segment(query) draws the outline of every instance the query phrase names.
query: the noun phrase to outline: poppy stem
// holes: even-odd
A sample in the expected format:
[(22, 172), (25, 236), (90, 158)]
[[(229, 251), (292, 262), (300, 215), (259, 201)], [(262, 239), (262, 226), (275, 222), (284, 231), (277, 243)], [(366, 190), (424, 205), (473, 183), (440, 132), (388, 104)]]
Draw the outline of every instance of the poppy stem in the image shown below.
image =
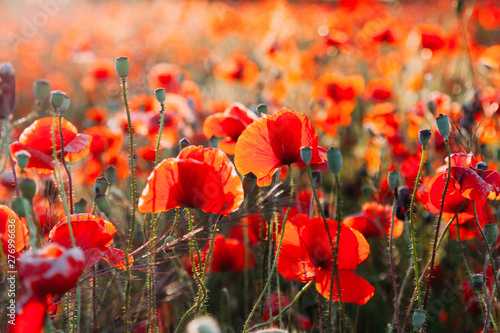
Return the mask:
[(431, 285), (435, 258), (437, 250), (436, 248), (439, 231), (440, 226), (444, 207), (445, 198), (448, 187), (451, 174), (451, 154), (450, 149), (449, 140), (445, 140), (446, 150), (447, 148), (448, 162), (448, 173), (446, 178), (445, 185), (442, 196), (441, 201), (440, 210), (436, 224), (435, 234), (434, 238), (432, 255), (431, 256), (431, 260), (426, 289), (424, 300), (423, 309), (425, 311), (428, 299), (430, 289), (430, 285)]
[(259, 297), (253, 307), (246, 321), (243, 329), (243, 333), (247, 332), (249, 324), (258, 307), (262, 301), (266, 293), (266, 291), (270, 284), (273, 277), (274, 270), (276, 269), (277, 263), (279, 256), (281, 246), (284, 236), (286, 224), (291, 208), (293, 201), (294, 189), (291, 165), (288, 165), (289, 170), (290, 184), (291, 188), (290, 193), (290, 202), (284, 217), (283, 222), (282, 230), (279, 241), (278, 246), (277, 244), (276, 252), (272, 267), (265, 285)]
[(60, 112), (58, 113), (59, 125), (59, 129), (61, 148), (61, 160), (67, 174), (69, 183), (70, 208), (70, 214), (73, 215), (73, 204), (72, 177), (65, 160), (64, 145), (64, 140), (62, 128), (62, 113)]
[(393, 246), (393, 234), (395, 219), (396, 209), (398, 196), (398, 192), (397, 187), (394, 192), (393, 208), (391, 216), (391, 225), (389, 239), (389, 254), (391, 273), (392, 280), (394, 292), (394, 301), (395, 299), (394, 313), (391, 328), (396, 326), (396, 332), (399, 333), (399, 317), (398, 312), (399, 308), (398, 297), (398, 290), (395, 271), (394, 267)]

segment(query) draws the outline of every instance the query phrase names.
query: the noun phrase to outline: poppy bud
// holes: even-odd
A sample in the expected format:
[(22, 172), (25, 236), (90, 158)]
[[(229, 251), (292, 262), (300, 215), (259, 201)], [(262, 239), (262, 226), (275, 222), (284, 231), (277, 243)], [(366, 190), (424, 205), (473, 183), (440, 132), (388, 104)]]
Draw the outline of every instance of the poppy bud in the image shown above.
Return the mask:
[(312, 148), (308, 146), (305, 146), (300, 148), (300, 153), (302, 161), (307, 165), (310, 165), (310, 162), (312, 158)]
[(482, 170), (488, 170), (488, 164), (483, 161), (482, 161), (478, 163), (477, 162), (476, 168)]
[(20, 184), (20, 189), (22, 193), (23, 197), (24, 197), (29, 200), (33, 199), (36, 193), (36, 184), (34, 180), (29, 178), (25, 178)]
[(110, 183), (105, 177), (101, 176), (102, 177), (98, 177), (95, 181), (93, 190), (94, 196), (97, 196), (99, 194), (105, 194), (107, 190)]
[(433, 101), (429, 101), (427, 105), (428, 106), (428, 110), (433, 114), (435, 114), (436, 110), (437, 110), (436, 105), (437, 104)]
[(273, 207), (267, 207), (269, 208), (262, 211), (262, 212), (266, 221), (271, 222), (273, 218), (276, 211)]
[(109, 166), (105, 169), (105, 177), (108, 181), (110, 185), (111, 184), (115, 182), (116, 178), (116, 169), (113, 165)]
[(393, 192), (396, 192), (401, 183), (401, 177), (398, 171), (394, 170), (388, 173), (388, 184), (390, 188), (391, 188)]
[(430, 139), (432, 135), (432, 132), (428, 129), (423, 129), (419, 131), (419, 138), (418, 136), (419, 141), (422, 146), (422, 149), (426, 149), (427, 144), (430, 142)]
[(65, 102), (65, 98), (66, 94), (63, 92), (59, 90), (56, 90), (51, 92), (50, 99), (51, 105), (56, 109), (58, 109), (62, 107)]
[(6, 119), (14, 113), (15, 101), (16, 96), (15, 89), (15, 78), (14, 69), (11, 63), (8, 62), (0, 64), (0, 119)]
[(221, 331), (216, 321), (213, 319), (209, 317), (200, 317), (193, 320), (187, 325), (187, 330), (186, 328), (187, 333), (221, 333)]
[(315, 188), (319, 188), (321, 185), (322, 178), (322, 174), (319, 170), (315, 170), (311, 172), (314, 186)]
[(86, 212), (87, 205), (87, 201), (83, 198), (74, 204), (74, 208), (75, 214), (81, 214)]
[(30, 215), (31, 207), (29, 201), (24, 197), (17, 197), (12, 203), (12, 208), (16, 213), (19, 217), (27, 217)]
[(109, 214), (110, 210), (110, 203), (106, 196), (103, 194), (97, 194), (95, 197), (95, 202), (99, 210), (103, 213), (107, 215)]
[(342, 166), (342, 156), (340, 150), (335, 148), (330, 148), (327, 152), (327, 163), (329, 168), (331, 172), (338, 176), (341, 170)]
[(436, 122), (438, 130), (441, 136), (447, 141), (449, 140), (450, 130), (450, 123), (448, 117), (448, 116), (440, 114), (436, 119)]
[(117, 73), (122, 79), (127, 77), (129, 73), (130, 67), (129, 59), (126, 57), (119, 57), (115, 59), (115, 68)]
[(31, 154), (28, 152), (24, 150), (22, 150), (20, 151), (15, 153), (16, 158), (18, 165), (21, 169), (22, 170), (27, 167)]
[(184, 138), (179, 141), (180, 150), (182, 150), (188, 146), (190, 145), (190, 141), (186, 138)]
[(214, 136), (211, 136), (210, 140), (209, 138), (209, 146), (213, 148), (217, 148), (218, 147), (219, 139), (220, 141), (219, 137)]
[(165, 89), (163, 88), (157, 88), (155, 91), (155, 96), (158, 102), (162, 103), (166, 100), (166, 96)]
[(252, 173), (250, 172), (243, 177), (243, 181), (242, 183), (245, 196), (252, 192), (255, 187), (257, 181), (257, 177)]
[(414, 330), (418, 330), (424, 324), (426, 317), (426, 313), (423, 309), (419, 308), (417, 309), (415, 309), (412, 319)]
[(40, 101), (44, 100), (48, 95), (50, 91), (50, 83), (46, 80), (42, 79), (38, 79), (33, 82), (34, 95), (37, 100)]
[(163, 246), (165, 246), (170, 243), (174, 241), (175, 241), (175, 237), (171, 235), (170, 235), (166, 237), (164, 241)]
[(259, 117), (263, 114), (269, 114), (268, 108), (267, 105), (263, 104), (261, 104), (257, 106), (257, 113)]
[(475, 274), (471, 276), (472, 282), (472, 288), (475, 290), (481, 290), (483, 287), (484, 280), (483, 278), (483, 274)]
[(498, 238), (499, 233), (497, 224), (493, 223), (486, 223), (484, 227), (484, 233), (486, 240), (487, 243), (490, 248), (495, 244)]

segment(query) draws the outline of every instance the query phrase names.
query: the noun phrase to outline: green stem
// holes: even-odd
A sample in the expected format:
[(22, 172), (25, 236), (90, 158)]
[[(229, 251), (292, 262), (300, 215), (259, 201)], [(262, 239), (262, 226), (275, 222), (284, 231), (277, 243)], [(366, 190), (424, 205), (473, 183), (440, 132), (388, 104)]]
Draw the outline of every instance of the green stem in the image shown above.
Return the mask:
[(70, 212), (72, 216), (73, 214), (73, 204), (72, 177), (65, 160), (64, 145), (64, 140), (62, 128), (62, 113), (59, 112), (59, 117), (58, 115), (59, 123), (59, 130), (61, 145), (61, 160), (67, 174), (69, 183), (70, 208)]
[(395, 324), (396, 328), (396, 332), (399, 333), (399, 320), (398, 311), (399, 307), (398, 300), (398, 290), (397, 286), (396, 275), (394, 267), (393, 246), (393, 234), (395, 219), (396, 209), (398, 194), (397, 189), (395, 189), (394, 194), (393, 208), (391, 216), (391, 225), (389, 239), (389, 254), (391, 274), (394, 292), (394, 297), (395, 303), (394, 310), (394, 314), (392, 322), (392, 328)]

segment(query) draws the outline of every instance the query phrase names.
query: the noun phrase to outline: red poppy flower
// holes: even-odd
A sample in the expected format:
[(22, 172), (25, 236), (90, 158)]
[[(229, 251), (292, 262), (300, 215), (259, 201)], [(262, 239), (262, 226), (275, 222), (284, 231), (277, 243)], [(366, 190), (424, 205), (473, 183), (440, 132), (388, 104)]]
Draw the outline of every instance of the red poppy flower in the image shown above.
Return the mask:
[(76, 285), (84, 267), (84, 253), (78, 248), (67, 249), (53, 243), (32, 252), (27, 252), (22, 255), (19, 260), (19, 264), (18, 275), (25, 292), (21, 299), (17, 313), (15, 331), (24, 333), (29, 332), (41, 332), (47, 311), (47, 305), (46, 296), (49, 294), (58, 294), (65, 293)]
[[(227, 271), (232, 271), (236, 272), (245, 270), (245, 255), (246, 251), (249, 251), (247, 269), (253, 269), (256, 263), (253, 254), (249, 249), (245, 247), (244, 243), (236, 239), (226, 238), (222, 235), (217, 235), (214, 241), (213, 254), (210, 271), (213, 273)], [(210, 242), (207, 242), (201, 254), (201, 261), (202, 265), (205, 265), (206, 258), (209, 250)], [(186, 259), (188, 274), (192, 274), (191, 258)], [(195, 265), (199, 265), (199, 261), (196, 254), (194, 258)]]
[(231, 58), (225, 61), (214, 65), (214, 75), (226, 81), (233, 82), (237, 82), (246, 85), (250, 85), (256, 83), (259, 77), (259, 69), (257, 64), (247, 58), (244, 54), (240, 53), (236, 53), (231, 56)]
[[(31, 154), (28, 167), (40, 173), (49, 173), (55, 168), (54, 160), (52, 156), (53, 149), (52, 132), (53, 117), (46, 117), (37, 120), (30, 126), (23, 131), (18, 142), (12, 143), (10, 147), (13, 154), (18, 151), (25, 150)], [(64, 143), (65, 160), (71, 162), (76, 162), (88, 154), (91, 142), (91, 136), (84, 134), (78, 134), (78, 130), (73, 124), (62, 118), (62, 128)], [(55, 129), (56, 149), (59, 155), (61, 150), (61, 143), (59, 131), (59, 122), (55, 118)]]
[(391, 98), (392, 80), (387, 77), (383, 77), (378, 79), (374, 79), (368, 82), (364, 94), (365, 98), (371, 101), (376, 102), (383, 102)]
[(271, 184), (272, 177), (276, 170), (282, 166), (302, 161), (300, 154), (300, 148), (304, 146), (310, 146), (312, 149), (312, 157), (311, 164), (315, 164), (323, 162), (318, 145), (318, 137), (310, 121), (305, 115), (285, 108), (273, 115), (265, 115), (255, 121), (246, 128), (240, 136), (235, 148), (235, 164), (240, 174), (245, 175), (251, 172), (258, 178), (257, 186), (267, 186)]
[[(293, 281), (307, 282), (316, 279), (316, 288), (323, 297), (330, 299), (330, 286), (333, 263), (333, 254), (322, 218), (311, 219), (306, 215), (301, 214), (296, 216), (286, 224), (282, 246), (279, 256), (277, 266), (279, 272), (286, 280)], [(337, 262), (343, 302), (352, 303), (363, 305), (374, 295), (374, 287), (353, 272), (357, 268), (358, 264), (366, 259), (370, 251), (369, 245), (363, 235), (354, 229), (342, 225), (340, 239)], [(330, 234), (335, 244), (338, 227), (336, 221), (328, 219), (327, 222)], [(337, 279), (335, 278), (333, 286), (332, 301), (338, 301), (338, 294)]]
[(139, 200), (138, 208), (141, 213), (154, 213), (180, 207), (198, 208), (208, 213), (227, 215), (237, 210), (243, 201), (243, 189), (241, 180), (238, 176), (231, 161), (221, 150), (212, 148), (204, 148), (200, 146), (189, 146), (181, 151), (177, 158), (168, 158), (161, 162), (153, 171), (148, 178), (147, 184)]
[(423, 48), (427, 48), (434, 52), (442, 48), (446, 45), (442, 30), (438, 26), (429, 24), (422, 24), (420, 27), (421, 40), (421, 44)]
[[(70, 216), (71, 225), (76, 245), (83, 250), (86, 258), (85, 264), (85, 268), (90, 267), (99, 260), (103, 258), (120, 269), (126, 269), (125, 255), (123, 251), (115, 248), (111, 248), (116, 230), (112, 223), (104, 220), (97, 216), (89, 214), (75, 214)], [(70, 234), (67, 218), (64, 218), (56, 224), (49, 234), (50, 241), (68, 248), (72, 248), (72, 244)], [(134, 260), (129, 257), (129, 264)]]
[[(347, 216), (343, 221), (344, 225), (355, 229), (362, 233), (366, 237), (385, 237), (389, 235), (391, 227), (392, 206), (388, 205), (382, 205), (374, 202), (364, 204), (360, 213)], [(393, 237), (396, 238), (400, 236), (404, 227), (404, 222), (396, 218), (395, 219)]]
[(173, 93), (177, 93), (179, 89), (183, 76), (182, 70), (176, 65), (168, 63), (159, 63), (151, 68), (147, 75), (147, 79), (150, 89), (153, 90), (159, 87), (163, 87), (166, 92)]
[(226, 139), (219, 141), (219, 149), (223, 150), (226, 154), (233, 155), (235, 154), (235, 146), (238, 139), (241, 134), (245, 129), (249, 125), (258, 118), (256, 114), (244, 106), (240, 103), (233, 103), (227, 107), (223, 113), (217, 113), (206, 118), (203, 127), (203, 133), (207, 138), (211, 138), (212, 136), (224, 138)]
[(1, 243), (5, 257), (7, 258), (7, 255), (11, 255), (18, 256), (19, 254), (24, 248), (28, 240), (27, 237), (29, 237), (26, 226), (22, 222), (14, 211), (9, 207), (4, 205), (0, 205), (0, 235)]

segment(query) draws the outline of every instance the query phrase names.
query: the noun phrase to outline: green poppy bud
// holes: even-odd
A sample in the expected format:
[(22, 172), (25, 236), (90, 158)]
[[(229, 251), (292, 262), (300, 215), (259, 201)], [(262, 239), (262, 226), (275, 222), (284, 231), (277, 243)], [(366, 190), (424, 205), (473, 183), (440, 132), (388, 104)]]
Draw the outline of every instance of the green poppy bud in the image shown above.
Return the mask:
[(475, 274), (473, 275), (472, 276), (472, 288), (475, 290), (481, 290), (483, 287), (484, 280), (483, 278), (483, 274)]
[(218, 148), (218, 144), (220, 140), (220, 138), (215, 136), (211, 136), (211, 138), (209, 140), (209, 146), (213, 148)]
[(301, 158), (303, 162), (307, 165), (310, 165), (310, 162), (312, 158), (312, 148), (308, 146), (303, 146), (305, 147), (301, 147), (300, 152)]
[(56, 109), (58, 109), (62, 107), (65, 102), (65, 97), (67, 95), (63, 92), (59, 90), (54, 90), (56, 91), (52, 91), (50, 95), (50, 101), (52, 106)]
[(118, 75), (119, 76), (122, 78), (126, 78), (127, 77), (129, 73), (130, 67), (129, 59), (126, 57), (119, 57), (115, 59), (115, 68)]
[(29, 201), (24, 197), (17, 197), (12, 203), (12, 208), (16, 213), (19, 217), (27, 217), (30, 215), (31, 207)]
[(65, 94), (64, 99), (62, 106), (58, 109), (59, 114), (63, 114), (69, 109), (70, 103), (70, 98), (66, 95)]
[(157, 88), (155, 91), (155, 96), (158, 102), (162, 103), (166, 100), (166, 96), (165, 89), (163, 88)]
[(484, 227), (484, 233), (486, 240), (487, 243), (490, 248), (495, 244), (498, 238), (499, 233), (497, 224), (493, 223), (486, 223)]
[(14, 68), (10, 62), (0, 63), (0, 119), (6, 119), (10, 117), (14, 112), (15, 106), (16, 94), (15, 75)]
[(426, 149), (427, 144), (430, 142), (430, 139), (432, 135), (432, 132), (428, 129), (423, 129), (419, 131), (419, 135), (418, 139), (421, 145), (422, 145), (422, 149)]
[(50, 90), (50, 83), (46, 80), (42, 79), (38, 79), (33, 82), (34, 95), (37, 100), (40, 101), (44, 100), (49, 94)]
[(425, 322), (426, 318), (426, 313), (423, 309), (419, 308), (414, 310), (412, 321), (413, 323), (414, 330), (416, 330), (420, 329)]
[(488, 170), (488, 164), (483, 161), (482, 161), (478, 163), (477, 162), (476, 168), (482, 170)]
[(179, 143), (180, 150), (182, 150), (190, 145), (190, 141), (186, 138), (184, 138), (180, 140)]
[(331, 172), (338, 176), (341, 170), (342, 166), (342, 156), (340, 150), (335, 148), (330, 148), (327, 152), (327, 163), (329, 168)]
[(37, 188), (36, 187), (36, 183), (33, 179), (27, 178), (21, 182), (19, 186), (23, 196), (24, 197), (29, 200), (33, 199), (36, 193)]
[(428, 109), (433, 115), (435, 114), (437, 109), (436, 104), (434, 101), (430, 101), (427, 103)]
[(103, 213), (107, 215), (109, 214), (110, 210), (110, 203), (106, 196), (103, 194), (97, 194), (95, 197), (95, 202), (99, 210)]
[(401, 177), (399, 172), (395, 170), (388, 172), (388, 184), (392, 191), (395, 192), (399, 187), (401, 183)]
[(74, 204), (74, 210), (75, 214), (81, 214), (86, 212), (87, 205), (87, 201), (83, 198)]
[(110, 183), (105, 177), (101, 176), (102, 177), (98, 177), (95, 181), (93, 190), (94, 196), (97, 196), (99, 194), (105, 194), (110, 184)]
[(267, 105), (263, 104), (261, 104), (257, 106), (257, 113), (259, 117), (263, 114), (269, 114), (268, 108)]
[(30, 159), (31, 155), (30, 153), (24, 150), (22, 150), (15, 153), (16, 159), (17, 162), (22, 171), (25, 167), (26, 168), (29, 163), (29, 159)]
[(268, 207), (268, 208), (263, 210), (262, 212), (267, 222), (271, 223), (272, 220), (276, 211), (273, 207)]
[(108, 181), (110, 185), (116, 181), (116, 169), (114, 166), (110, 165), (105, 170), (105, 177)]
[(257, 177), (252, 173), (250, 172), (243, 177), (243, 181), (242, 183), (245, 196), (252, 192), (255, 187), (257, 181)]
[(176, 240), (176, 238), (174, 236), (170, 235), (166, 237), (164, 241), (163, 246), (165, 246), (172, 242)]
[(450, 130), (450, 123), (448, 117), (448, 116), (440, 114), (436, 119), (436, 122), (438, 130), (441, 136), (447, 141), (449, 140)]

